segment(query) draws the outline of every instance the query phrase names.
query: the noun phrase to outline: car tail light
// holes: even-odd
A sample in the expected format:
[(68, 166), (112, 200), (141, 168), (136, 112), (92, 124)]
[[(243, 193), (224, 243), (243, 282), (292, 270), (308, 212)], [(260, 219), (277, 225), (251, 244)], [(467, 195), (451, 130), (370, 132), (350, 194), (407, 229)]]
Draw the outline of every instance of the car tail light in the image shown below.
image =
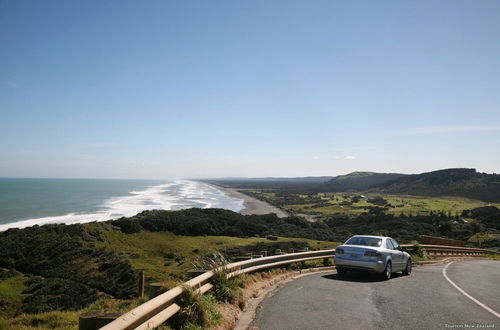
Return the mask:
[(344, 254), (344, 250), (341, 248), (337, 248), (336, 250), (336, 254)]
[(364, 256), (371, 257), (377, 257), (382, 255), (379, 252), (375, 251), (366, 251), (364, 255)]

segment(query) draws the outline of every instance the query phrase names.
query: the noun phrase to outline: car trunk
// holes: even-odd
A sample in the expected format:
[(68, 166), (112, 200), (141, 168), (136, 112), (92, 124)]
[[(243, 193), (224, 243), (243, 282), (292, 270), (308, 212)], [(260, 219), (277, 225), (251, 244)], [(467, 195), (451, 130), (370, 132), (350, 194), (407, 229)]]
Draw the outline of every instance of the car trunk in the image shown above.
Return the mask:
[[(344, 252), (343, 256), (352, 259), (366, 261), (375, 260), (379, 260), (379, 256), (375, 256), (374, 253), (380, 252), (379, 251), (373, 248), (369, 247), (355, 246), (349, 245), (343, 245), (342, 248)], [(373, 255), (368, 255), (364, 254), (367, 252)]]

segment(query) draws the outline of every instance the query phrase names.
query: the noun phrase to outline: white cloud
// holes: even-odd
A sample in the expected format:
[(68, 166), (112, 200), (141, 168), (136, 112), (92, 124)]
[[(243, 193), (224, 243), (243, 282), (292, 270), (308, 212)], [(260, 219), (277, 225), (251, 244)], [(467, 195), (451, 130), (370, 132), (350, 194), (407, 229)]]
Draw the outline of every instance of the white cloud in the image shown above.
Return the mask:
[(343, 156), (334, 156), (334, 159), (339, 160), (352, 160), (356, 159), (356, 157), (351, 155), (347, 155)]
[(316, 160), (320, 159), (320, 157), (316, 155), (312, 157), (314, 158), (312, 159)]

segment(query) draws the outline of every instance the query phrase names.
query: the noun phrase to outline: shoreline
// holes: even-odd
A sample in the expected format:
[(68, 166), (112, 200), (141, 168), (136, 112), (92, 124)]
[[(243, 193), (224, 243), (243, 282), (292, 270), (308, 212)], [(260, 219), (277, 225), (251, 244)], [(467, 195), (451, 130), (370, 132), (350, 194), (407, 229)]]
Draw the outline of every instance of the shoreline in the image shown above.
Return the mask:
[(286, 212), (266, 202), (262, 201), (238, 191), (237, 189), (224, 187), (210, 183), (215, 187), (220, 190), (225, 194), (230, 197), (241, 199), (244, 201), (244, 208), (238, 213), (245, 215), (262, 215), (271, 213), (275, 213), (278, 217), (282, 218), (290, 216)]
[[(20, 229), (36, 225), (41, 226), (48, 224), (65, 224), (67, 225), (79, 223), (85, 223), (97, 221), (104, 221), (117, 220), (119, 216), (113, 217), (108, 214), (113, 210), (88, 210), (88, 212), (79, 213), (75, 212), (66, 213), (61, 215), (45, 216), (38, 217), (34, 216), (26, 219), (21, 219), (10, 221), (6, 223), (0, 223), (0, 232), (13, 228), (18, 228)], [(215, 184), (211, 184), (204, 182), (200, 182), (209, 185), (221, 191), (227, 196), (235, 198), (243, 201), (243, 209), (237, 212), (244, 215), (261, 215), (274, 213), (281, 218), (290, 216), (286, 212), (266, 202), (262, 201), (238, 191), (237, 189), (224, 187)], [(130, 217), (139, 213), (143, 210), (138, 210), (132, 214), (127, 214), (123, 213), (121, 216)], [(119, 198), (120, 196), (115, 197), (110, 197), (104, 201), (114, 198)], [(123, 196), (124, 199), (131, 198), (131, 196)]]

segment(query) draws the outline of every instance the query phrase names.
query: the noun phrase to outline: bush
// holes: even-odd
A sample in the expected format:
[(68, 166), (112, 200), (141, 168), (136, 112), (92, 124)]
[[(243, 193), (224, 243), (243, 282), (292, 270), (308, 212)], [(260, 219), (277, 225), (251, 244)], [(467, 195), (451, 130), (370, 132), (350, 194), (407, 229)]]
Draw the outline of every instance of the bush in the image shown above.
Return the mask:
[(416, 244), (418, 245), (414, 245), (413, 248), (412, 255), (414, 255), (420, 258), (424, 258), (425, 256), (425, 252), (423, 248), (420, 245)]
[(241, 289), (244, 285), (243, 278), (238, 276), (229, 278), (228, 276), (230, 272), (226, 268), (229, 262), (224, 255), (217, 251), (204, 257), (193, 263), (194, 266), (199, 269), (208, 269), (214, 272), (211, 282), (214, 286), (212, 290), (215, 296), (218, 301), (233, 303), (237, 302), (240, 297), (242, 296)]
[(76, 310), (85, 307), (99, 298), (99, 293), (94, 289), (82, 284), (63, 279), (45, 279), (37, 277), (28, 280), (26, 283), (29, 287), (22, 293), (31, 294), (24, 299), (22, 307), (17, 314), (30, 313), (39, 313), (57, 310)]
[(194, 289), (187, 286), (183, 286), (183, 291), (181, 295), (176, 299), (176, 303), (181, 307), (180, 311), (177, 313), (174, 322), (174, 326), (177, 328), (182, 328), (189, 324), (199, 325), (204, 328), (208, 326), (210, 322), (208, 316), (206, 309), (204, 306), (203, 296)]
[(142, 228), (140, 224), (137, 221), (124, 218), (117, 220), (112, 223), (115, 226), (119, 227), (122, 232), (128, 234), (136, 233), (140, 232)]
[(199, 293), (194, 289), (187, 286), (183, 286), (183, 293), (176, 299), (176, 303), (182, 308), (180, 310), (168, 323), (177, 329), (182, 329), (186, 330), (191, 329), (204, 329), (219, 324), (222, 319), (222, 316), (217, 309), (215, 297), (211, 294), (203, 295)]
[(228, 278), (228, 271), (220, 270), (215, 272), (212, 281), (213, 286), (213, 291), (217, 300), (224, 302), (235, 303), (241, 298), (242, 294), (241, 288), (244, 284), (241, 278), (237, 276), (236, 277)]

